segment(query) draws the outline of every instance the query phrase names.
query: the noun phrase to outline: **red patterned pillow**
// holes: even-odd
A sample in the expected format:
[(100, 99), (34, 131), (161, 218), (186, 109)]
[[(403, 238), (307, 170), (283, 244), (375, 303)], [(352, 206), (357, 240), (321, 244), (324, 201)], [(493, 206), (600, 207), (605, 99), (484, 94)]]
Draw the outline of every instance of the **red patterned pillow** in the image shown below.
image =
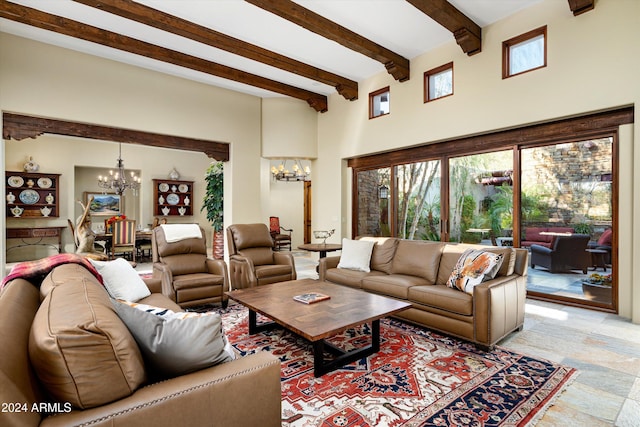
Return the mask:
[(493, 279), (501, 267), (503, 260), (503, 255), (482, 250), (469, 249), (462, 253), (447, 282), (447, 286), (462, 291), (473, 294), (473, 288), (484, 281)]

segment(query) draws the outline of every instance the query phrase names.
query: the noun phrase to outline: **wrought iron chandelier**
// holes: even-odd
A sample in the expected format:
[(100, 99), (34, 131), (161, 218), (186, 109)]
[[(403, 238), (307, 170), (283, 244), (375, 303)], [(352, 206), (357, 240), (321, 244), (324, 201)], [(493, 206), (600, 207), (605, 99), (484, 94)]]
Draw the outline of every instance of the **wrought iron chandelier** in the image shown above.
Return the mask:
[(291, 171), (286, 168), (287, 160), (284, 160), (278, 167), (272, 166), (271, 169), (271, 173), (274, 179), (278, 181), (306, 181), (310, 180), (311, 169), (308, 165), (303, 167), (300, 160), (296, 159), (292, 161), (293, 163)]
[(124, 163), (121, 157), (121, 143), (119, 143), (119, 155), (117, 161), (116, 171), (112, 170), (109, 171), (109, 176), (98, 176), (98, 186), (104, 190), (111, 190), (121, 196), (127, 189), (131, 189), (136, 196), (140, 186), (141, 180), (132, 170), (130, 179), (128, 180), (125, 173)]

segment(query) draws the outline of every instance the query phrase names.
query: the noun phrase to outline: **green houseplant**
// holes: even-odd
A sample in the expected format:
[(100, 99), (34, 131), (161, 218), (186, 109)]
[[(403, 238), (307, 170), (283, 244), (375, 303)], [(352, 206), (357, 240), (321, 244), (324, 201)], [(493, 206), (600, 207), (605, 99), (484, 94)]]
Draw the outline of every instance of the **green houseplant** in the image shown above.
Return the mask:
[(223, 162), (214, 161), (210, 165), (205, 173), (206, 189), (201, 211), (206, 210), (206, 216), (208, 221), (212, 224), (213, 230), (213, 237), (212, 241), (213, 253), (213, 258), (220, 259), (224, 258), (223, 207), (224, 195)]

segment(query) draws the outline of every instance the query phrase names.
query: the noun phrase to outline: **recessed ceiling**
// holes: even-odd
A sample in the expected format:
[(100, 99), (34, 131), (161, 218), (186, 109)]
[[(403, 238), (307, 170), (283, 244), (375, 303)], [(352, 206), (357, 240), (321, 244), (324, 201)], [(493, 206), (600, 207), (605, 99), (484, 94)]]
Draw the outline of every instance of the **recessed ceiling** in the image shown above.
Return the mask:
[[(384, 71), (385, 67), (382, 63), (308, 30), (244, 0), (139, 0), (138, 3), (184, 19), (357, 82)], [(295, 0), (296, 3), (410, 60), (441, 45), (455, 40), (453, 34), (405, 0)], [(13, 3), (77, 21), (109, 31), (247, 72), (318, 94), (329, 95), (336, 92), (335, 87), (174, 34), (70, 0), (12, 0), (4, 3)], [(284, 96), (279, 93), (154, 59), (21, 23), (8, 19), (0, 18), (0, 31), (105, 58), (261, 97)], [(448, 0), (451, 4), (482, 28), (542, 0)]]

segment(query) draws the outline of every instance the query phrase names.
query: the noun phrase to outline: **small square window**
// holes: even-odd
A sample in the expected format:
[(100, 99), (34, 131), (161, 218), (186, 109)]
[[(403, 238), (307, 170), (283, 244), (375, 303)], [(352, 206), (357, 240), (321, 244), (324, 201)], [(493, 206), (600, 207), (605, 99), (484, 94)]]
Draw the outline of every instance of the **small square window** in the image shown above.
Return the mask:
[(390, 94), (389, 87), (387, 87), (374, 92), (369, 94), (369, 119), (375, 118), (381, 116), (386, 115), (390, 113)]
[(503, 42), (503, 78), (507, 78), (516, 75), (533, 70), (546, 67), (547, 63), (547, 54), (546, 50), (547, 40), (547, 27), (545, 26)]
[(452, 62), (436, 68), (435, 68), (424, 73), (424, 82), (425, 86), (424, 101), (425, 103), (437, 99), (448, 96), (453, 95), (453, 62)]

